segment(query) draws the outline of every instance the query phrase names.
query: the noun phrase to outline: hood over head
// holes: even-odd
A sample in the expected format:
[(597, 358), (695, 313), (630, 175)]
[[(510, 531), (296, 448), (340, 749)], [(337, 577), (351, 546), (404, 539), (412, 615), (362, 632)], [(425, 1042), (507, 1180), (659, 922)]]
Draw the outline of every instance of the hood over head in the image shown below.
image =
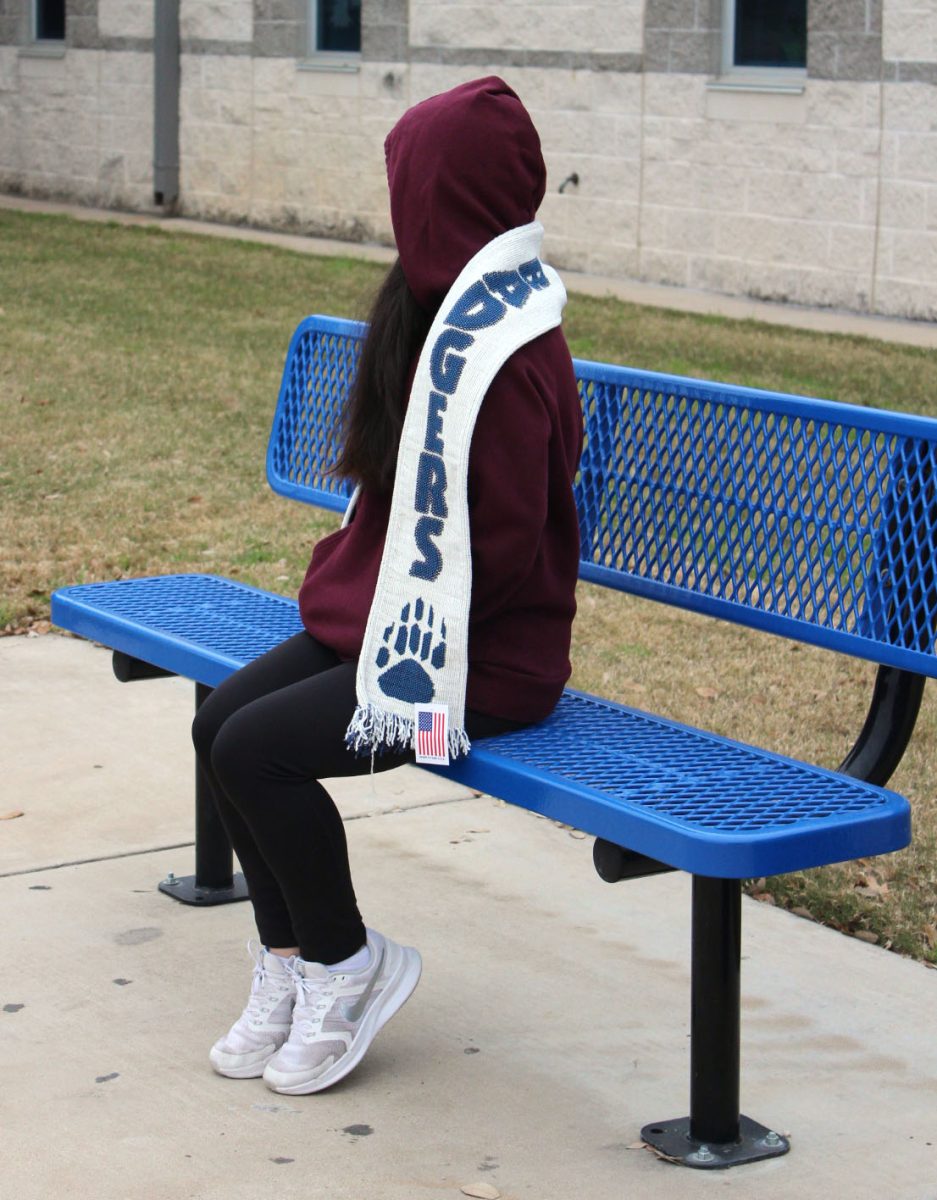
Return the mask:
[(420, 306), (434, 312), (464, 266), (489, 241), (508, 230), (532, 222), (545, 193), (546, 172), (537, 131), (515, 92), (500, 78), (493, 76), (466, 83), (413, 106), (399, 120), (384, 140), (392, 221), (402, 271)]

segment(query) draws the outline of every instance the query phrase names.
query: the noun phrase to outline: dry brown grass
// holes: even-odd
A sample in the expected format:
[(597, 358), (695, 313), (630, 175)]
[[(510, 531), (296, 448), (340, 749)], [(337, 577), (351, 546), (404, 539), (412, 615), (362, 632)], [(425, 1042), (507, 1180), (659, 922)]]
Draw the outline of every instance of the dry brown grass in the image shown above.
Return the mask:
[[(0, 211), (0, 631), (47, 625), (50, 590), (65, 583), (176, 571), (211, 570), (287, 594), (297, 590), (312, 544), (337, 519), (272, 496), (262, 475), (266, 440), (290, 332), (311, 310), (360, 317), (382, 269), (360, 262), (311, 258), (262, 246)], [(830, 767), (839, 763), (862, 724), (874, 667), (636, 599), (583, 585), (574, 646), (575, 686)], [(575, 353), (583, 356), (936, 415), (937, 355), (906, 347), (647, 309), (573, 296), (565, 324)], [(937, 709), (931, 685), (911, 747), (892, 783), (913, 801), (915, 844), (899, 855), (755, 883), (758, 895), (937, 963), (937, 804), (932, 766), (937, 739)]]

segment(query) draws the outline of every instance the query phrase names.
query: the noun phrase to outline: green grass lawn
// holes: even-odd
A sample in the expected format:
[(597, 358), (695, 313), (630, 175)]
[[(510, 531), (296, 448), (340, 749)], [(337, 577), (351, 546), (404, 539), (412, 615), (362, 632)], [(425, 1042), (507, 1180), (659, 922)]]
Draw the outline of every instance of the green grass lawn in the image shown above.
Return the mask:
[[(251, 243), (0, 211), (0, 632), (47, 628), (50, 591), (65, 583), (204, 569), (285, 593), (296, 593), (314, 541), (338, 519), (273, 496), (264, 479), (265, 446), (288, 340), (299, 319), (313, 311), (361, 318), (384, 269), (350, 259), (317, 258)], [(576, 686), (830, 767), (839, 763), (861, 727), (875, 669), (865, 664), (583, 585), (572, 651)], [(686, 374), (937, 416), (937, 354), (916, 348), (731, 320), (688, 315), (572, 295), (564, 324), (574, 354), (666, 372)], [(911, 748), (892, 783), (913, 801), (915, 844), (898, 855), (753, 883), (753, 893), (937, 964), (937, 789), (934, 784), (937, 714), (931, 685)]]

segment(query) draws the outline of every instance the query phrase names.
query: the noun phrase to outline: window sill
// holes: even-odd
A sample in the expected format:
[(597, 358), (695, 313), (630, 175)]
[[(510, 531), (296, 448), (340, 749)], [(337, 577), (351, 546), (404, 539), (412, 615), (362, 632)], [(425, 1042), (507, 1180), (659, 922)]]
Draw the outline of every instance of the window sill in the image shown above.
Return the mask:
[(52, 59), (64, 58), (66, 53), (66, 43), (62, 41), (49, 41), (47, 42), (34, 42), (18, 47), (18, 56), (25, 57)]
[(707, 89), (716, 92), (743, 92), (779, 95), (802, 95), (806, 88), (806, 71), (802, 69), (793, 68), (773, 70), (766, 69), (749, 71), (739, 69), (718, 77), (707, 83)]
[(307, 56), (297, 62), (297, 69), (304, 71), (344, 73), (348, 74), (360, 72), (361, 57), (360, 53), (318, 52)]
[(725, 86), (722, 81), (707, 85), (705, 100), (706, 116), (710, 119), (749, 123), (754, 122), (766, 122), (777, 125), (805, 124), (807, 117), (807, 100), (805, 87), (770, 85), (762, 81), (754, 85), (733, 81), (732, 86)]

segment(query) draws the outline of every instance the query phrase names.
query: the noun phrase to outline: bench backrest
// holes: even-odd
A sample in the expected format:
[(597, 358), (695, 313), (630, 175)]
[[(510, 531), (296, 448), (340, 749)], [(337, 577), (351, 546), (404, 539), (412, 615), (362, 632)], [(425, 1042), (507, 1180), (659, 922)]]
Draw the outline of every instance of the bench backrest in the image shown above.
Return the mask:
[[(937, 676), (937, 421), (808, 398), (574, 360), (584, 415), (584, 450), (575, 492), (580, 516), (581, 578), (897, 667)], [(268, 450), (267, 477), (276, 492), (337, 511), (344, 510), (351, 487), (326, 473), (336, 456), (343, 404), (355, 369), (363, 324), (318, 315), (302, 322), (291, 341)]]

